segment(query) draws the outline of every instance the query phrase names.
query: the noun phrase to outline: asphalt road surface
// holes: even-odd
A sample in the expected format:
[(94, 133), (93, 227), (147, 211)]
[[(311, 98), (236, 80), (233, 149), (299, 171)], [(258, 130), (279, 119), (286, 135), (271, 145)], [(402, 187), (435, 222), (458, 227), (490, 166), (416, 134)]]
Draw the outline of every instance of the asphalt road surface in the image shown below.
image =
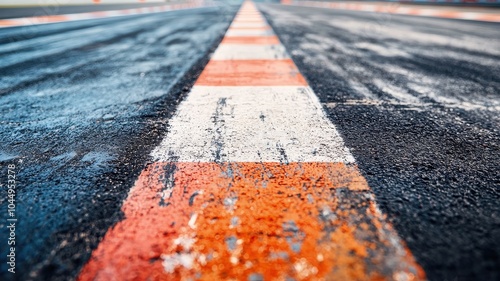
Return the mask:
[(52, 3), (48, 2), (40, 2), (40, 5), (33, 7), (29, 6), (23, 7), (22, 6), (16, 7), (0, 7), (0, 18), (4, 19), (13, 18), (27, 17), (70, 14), (100, 11), (109, 11), (125, 9), (131, 9), (145, 7), (153, 7), (167, 4), (165, 2), (128, 4), (112, 4), (78, 5), (58, 5), (57, 2)]
[[(235, 11), (216, 8), (203, 8), (194, 10), (35, 26), (31, 29), (17, 28), (0, 29), (0, 68), (1, 76), (0, 89), (1, 141), (0, 158), (3, 170), (8, 167), (2, 164), (22, 161), (17, 168), (18, 173), (17, 214), (20, 219), (16, 233), (19, 246), (16, 277), (20, 280), (64, 280), (66, 276), (75, 276), (109, 226), (121, 219), (119, 208), (128, 191), (147, 160), (147, 155), (158, 141), (175, 106), (190, 87), (207, 61), (207, 54), (218, 45)], [(4, 262), (1, 266), (3, 280), (9, 276)], [(0, 199), (5, 210), (7, 202), (5, 196)], [(7, 250), (7, 244), (2, 243), (2, 256)], [(1, 232), (3, 241), (9, 233)]]
[[(376, 201), (430, 280), (500, 280), (500, 24), (470, 21), (402, 16), (266, 4), (260, 4), (259, 8), (317, 96), (330, 121), (335, 125), (376, 197)], [(3, 178), (10, 164), (16, 164), (17, 188), (16, 275), (7, 272), (8, 265), (2, 262), (0, 280), (64, 280), (76, 278), (109, 228), (125, 218), (120, 208), (134, 182), (150, 159), (148, 154), (159, 145), (178, 104), (184, 99), (222, 39), (238, 7), (233, 5), (152, 14), (0, 29), (0, 160)], [(6, 228), (7, 196), (2, 192), (0, 229)], [(7, 256), (7, 231), (0, 233), (1, 257)]]
[(336, 124), (364, 174), (377, 196), (377, 200), (428, 275), (429, 280), (498, 280), (500, 276), (500, 129), (500, 48), (500, 24), (345, 11), (323, 10), (314, 8), (267, 5), (261, 7), (267, 18), (318, 96), (332, 121)]

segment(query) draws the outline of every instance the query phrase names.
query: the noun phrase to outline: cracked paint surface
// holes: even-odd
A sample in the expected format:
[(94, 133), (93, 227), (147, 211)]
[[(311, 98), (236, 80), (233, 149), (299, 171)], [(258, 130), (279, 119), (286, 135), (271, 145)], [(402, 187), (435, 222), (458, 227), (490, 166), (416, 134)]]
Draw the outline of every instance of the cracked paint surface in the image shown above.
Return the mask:
[[(426, 276), (403, 243), (378, 209), (373, 195), (335, 127), (326, 117), (316, 97), (292, 61), (279, 43), (270, 28), (261, 28), (267, 24), (252, 3), (245, 3), (227, 33), (223, 42), (170, 122), (170, 128), (163, 141), (151, 154), (154, 161), (142, 173), (121, 208), (126, 218), (110, 229), (79, 276), (79, 280), (228, 280), (424, 280)], [(255, 38), (256, 46), (269, 45), (262, 48), (254, 48), (255, 54), (247, 55), (252, 44), (251, 38)]]
[[(417, 280), (424, 275), (376, 207), (373, 196), (356, 166), (339, 163), (293, 163), (289, 164), (273, 163), (153, 163), (143, 172), (122, 208), (126, 219), (110, 230), (81, 276), (79, 280), (108, 280), (109, 276), (124, 277), (128, 280), (187, 280), (191, 278), (205, 280), (234, 279), (245, 279), (253, 274), (260, 274), (268, 279), (283, 280), (290, 278), (297, 280), (312, 280), (338, 278), (344, 280)], [(174, 187), (166, 207), (162, 205), (162, 190), (165, 185)], [(195, 200), (189, 199), (196, 193)], [(407, 276), (402, 279), (396, 276)]]

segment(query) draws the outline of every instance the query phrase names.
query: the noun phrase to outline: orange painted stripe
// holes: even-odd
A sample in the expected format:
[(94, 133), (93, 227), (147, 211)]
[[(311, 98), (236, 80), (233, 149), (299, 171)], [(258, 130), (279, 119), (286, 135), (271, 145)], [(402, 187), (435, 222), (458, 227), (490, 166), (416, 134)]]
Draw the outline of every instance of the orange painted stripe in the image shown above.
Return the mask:
[(265, 21), (258, 19), (236, 19), (232, 22), (237, 24), (240, 23), (261, 23)]
[(17, 26), (25, 24), (24, 22), (28, 22), (31, 24), (35, 24), (48, 23), (66, 21), (70, 20), (70, 18), (64, 15), (52, 15), (48, 16), (41, 16), (28, 18), (14, 19), (10, 19), (0, 20), (0, 26)]
[(96, 280), (247, 280), (252, 276), (270, 280), (284, 280), (288, 278), (299, 280), (384, 280), (388, 277), (399, 275), (405, 280), (420, 280), (426, 277), (408, 252), (393, 252), (385, 247), (391, 242), (385, 233), (389, 228), (376, 208), (366, 182), (355, 166), (349, 166), (342, 163), (293, 163), (289, 164), (273, 163), (153, 163), (143, 171), (122, 208), (125, 219), (110, 229), (79, 276), (78, 281)]
[(418, 15), (420, 14), (420, 10), (416, 9), (409, 9), (407, 12), (407, 14), (412, 15)]
[(261, 30), (263, 31), (272, 29), (269, 27), (271, 26), (257, 27), (235, 27), (233, 26), (228, 29), (230, 30)]
[[(355, 165), (340, 163), (318, 163), (314, 162), (282, 164), (277, 162), (197, 163), (168, 163), (152, 163), (143, 171), (122, 207), (125, 219), (109, 230), (78, 277), (78, 281), (97, 280), (247, 280), (251, 279), (282, 280), (289, 278), (297, 280), (423, 280), (426, 276), (377, 208), (366, 181)], [(196, 82), (197, 86), (308, 86), (294, 63), (288, 60), (211, 60)]]
[(275, 36), (257, 36), (253, 37), (245, 36), (227, 36), (222, 40), (221, 44), (252, 44), (265, 45), (280, 44), (279, 39)]
[(261, 20), (245, 19), (236, 19), (232, 22), (238, 24), (244, 23), (242, 24), (247, 23), (265, 23), (265, 22)]
[(240, 20), (238, 19), (245, 20), (263, 20), (265, 19), (261, 16), (249, 16), (245, 15), (243, 16), (237, 16), (236, 15), (235, 20)]
[(14, 20), (0, 20), (0, 26), (15, 26), (19, 24), (19, 22)]
[(34, 18), (35, 22), (40, 23), (48, 22), (65, 21), (69, 20), (69, 17), (64, 15), (50, 15), (48, 16), (42, 16), (36, 17)]
[(485, 14), (483, 15), (477, 16), (476, 20), (483, 21), (500, 22), (500, 15), (496, 14)]
[(205, 69), (197, 80), (196, 85), (207, 86), (277, 86), (281, 85), (286, 86), (307, 86), (307, 83), (296, 67), (291, 59), (286, 59), (282, 60), (237, 60), (217, 61), (211, 60), (207, 65)]
[(445, 12), (440, 12), (432, 16), (446, 18), (460, 18), (461, 14), (462, 13), (450, 11), (443, 11)]

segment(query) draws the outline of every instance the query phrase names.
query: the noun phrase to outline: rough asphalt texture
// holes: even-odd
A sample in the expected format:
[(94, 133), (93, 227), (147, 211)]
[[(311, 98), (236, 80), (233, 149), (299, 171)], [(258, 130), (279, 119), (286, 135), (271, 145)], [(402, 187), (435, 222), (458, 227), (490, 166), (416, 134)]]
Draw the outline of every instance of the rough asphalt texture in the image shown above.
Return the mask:
[[(17, 252), (16, 275), (8, 274), (6, 262), (1, 264), (0, 280), (65, 280), (75, 277), (109, 227), (122, 218), (120, 206), (147, 160), (148, 154), (163, 137), (168, 119), (208, 61), (208, 54), (217, 47), (235, 12), (237, 7), (218, 7), (146, 15), (15, 28), (0, 29), (0, 170), (5, 179), (7, 164), (17, 164)], [(4, 230), (7, 210), (6, 194), (2, 190), (0, 228)], [(0, 233), (0, 253), (4, 258), (7, 254), (7, 230)]]
[[(44, 6), (40, 5), (33, 7), (0, 7), (0, 19), (27, 17), (54, 15), (60, 15), (78, 13), (82, 13), (98, 11), (103, 11), (127, 9), (131, 9), (143, 7), (151, 7), (164, 5), (167, 3), (148, 3), (126, 4), (110, 4), (88, 5), (68, 5), (70, 6), (56, 5), (54, 1), (54, 5)], [(40, 3), (44, 3), (41, 0)]]
[(377, 197), (377, 201), (426, 272), (430, 280), (500, 280), (500, 48), (500, 24), (404, 16), (276, 5), (260, 5), (261, 9), (323, 104), (332, 121), (338, 128)]
[[(485, 23), (272, 5), (261, 5), (262, 10), (319, 97), (331, 119), (337, 126), (377, 197), (377, 201), (432, 280), (496, 280), (500, 279), (500, 67), (500, 24)], [(17, 164), (18, 179), (17, 280), (65, 280), (76, 275), (109, 227), (121, 219), (120, 206), (148, 158), (148, 154), (162, 138), (169, 118), (208, 60), (207, 54), (216, 47), (236, 10), (211, 8), (186, 11), (4, 29), (0, 29), (0, 169), (4, 184), (7, 164)], [(6, 254), (6, 231), (0, 233), (0, 255)], [(1, 264), (0, 280), (10, 280), (6, 264)], [(6, 211), (0, 211), (0, 228), (5, 228)], [(0, 200), (1, 210), (6, 210), (6, 197), (3, 191)]]

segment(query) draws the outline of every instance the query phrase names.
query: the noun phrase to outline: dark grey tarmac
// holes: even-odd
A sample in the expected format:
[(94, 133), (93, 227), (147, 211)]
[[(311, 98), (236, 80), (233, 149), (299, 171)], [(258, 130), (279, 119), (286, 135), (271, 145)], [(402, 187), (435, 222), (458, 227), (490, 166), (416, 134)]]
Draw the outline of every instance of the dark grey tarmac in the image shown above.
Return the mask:
[[(377, 197), (378, 203), (425, 271), (430, 280), (500, 280), (500, 24), (288, 6), (260, 4), (260, 8), (319, 98), (332, 121), (338, 128)], [(208, 61), (210, 53), (216, 48), (238, 7), (221, 5), (217, 7), (153, 14), (0, 29), (0, 182), (4, 183), (8, 164), (15, 164), (18, 179), (17, 208), (17, 275), (7, 273), (7, 264), (0, 264), (0, 280), (70, 280), (75, 277), (110, 226), (122, 219), (120, 207), (130, 188), (148, 160), (148, 154), (159, 142), (167, 129), (168, 121)], [(7, 231), (0, 233), (0, 254), (5, 257), (7, 250)], [(7, 210), (6, 194), (2, 188), (0, 210)], [(0, 228), (6, 228), (6, 211), (0, 211)]]
[[(16, 274), (7, 273), (7, 263), (0, 264), (0, 280), (67, 280), (75, 277), (109, 227), (122, 218), (120, 207), (129, 190), (147, 161), (149, 153), (161, 139), (166, 129), (168, 119), (208, 61), (208, 54), (216, 49), (238, 7), (215, 7), (144, 15), (13, 28), (0, 29), (0, 164), (1, 183), (5, 183), (8, 164), (16, 164), (17, 182)], [(6, 228), (7, 204), (6, 189), (2, 189), (0, 220), (0, 229)], [(0, 231), (0, 252), (2, 257), (7, 256), (7, 231)]]
[(28, 17), (71, 14), (101, 11), (105, 11), (130, 9), (145, 7), (152, 7), (175, 3), (175, 2), (144, 3), (118, 4), (106, 4), (84, 5), (58, 5), (56, 1), (52, 2), (48, 1), (44, 2), (40, 1), (41, 5), (47, 3), (52, 5), (21, 6), (1, 6), (0, 2), (0, 19)]
[(319, 98), (325, 110), (342, 135), (377, 197), (377, 201), (426, 272), (429, 279), (439, 281), (472, 280), (500, 280), (500, 24), (458, 20), (454, 20), (277, 5), (261, 5), (260, 8)]

